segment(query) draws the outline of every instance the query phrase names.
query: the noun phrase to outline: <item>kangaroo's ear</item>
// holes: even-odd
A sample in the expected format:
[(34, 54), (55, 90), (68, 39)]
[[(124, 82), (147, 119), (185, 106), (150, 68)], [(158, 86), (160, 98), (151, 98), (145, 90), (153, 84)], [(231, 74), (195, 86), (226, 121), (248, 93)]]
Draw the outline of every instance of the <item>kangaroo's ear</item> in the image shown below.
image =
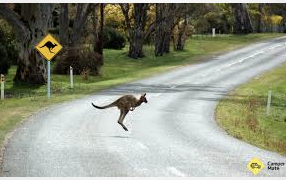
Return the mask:
[(147, 93), (142, 93), (142, 97), (143, 95), (145, 98), (146, 94)]

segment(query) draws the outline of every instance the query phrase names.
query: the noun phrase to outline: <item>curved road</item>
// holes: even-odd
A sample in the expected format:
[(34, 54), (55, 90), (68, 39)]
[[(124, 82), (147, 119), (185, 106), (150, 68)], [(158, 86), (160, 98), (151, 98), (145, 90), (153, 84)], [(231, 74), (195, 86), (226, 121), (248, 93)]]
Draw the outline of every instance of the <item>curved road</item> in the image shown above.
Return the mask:
[[(3, 162), (3, 176), (10, 176), (253, 176), (251, 172), (247, 170), (246, 165), (250, 159), (257, 156), (266, 166), (257, 176), (286, 176), (286, 166), (277, 171), (271, 171), (267, 169), (267, 162), (286, 162), (286, 158), (275, 153), (263, 150), (229, 136), (217, 125), (213, 115), (217, 102), (232, 89), (257, 75), (286, 61), (286, 38), (280, 38), (258, 43), (215, 57), (211, 60), (203, 63), (182, 67), (153, 77), (119, 86), (81, 99), (55, 106), (34, 115), (16, 130), (6, 146)], [(148, 104), (143, 104), (127, 115), (125, 123), (130, 132), (125, 132), (117, 123), (119, 112), (116, 107), (103, 110), (92, 108), (91, 101), (100, 106), (111, 102), (124, 94), (130, 93), (139, 96), (141, 92), (147, 92)]]

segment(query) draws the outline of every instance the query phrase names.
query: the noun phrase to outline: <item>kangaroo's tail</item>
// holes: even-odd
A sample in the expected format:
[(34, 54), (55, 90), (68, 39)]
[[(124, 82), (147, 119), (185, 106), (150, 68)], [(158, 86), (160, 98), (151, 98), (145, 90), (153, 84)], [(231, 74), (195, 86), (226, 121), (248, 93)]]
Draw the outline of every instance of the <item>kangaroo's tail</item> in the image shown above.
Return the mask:
[(93, 106), (96, 108), (100, 109), (104, 109), (112, 107), (116, 106), (112, 103), (108, 105), (104, 106), (100, 107), (102, 106), (96, 106), (96, 105), (92, 103), (92, 107)]
[(41, 48), (45, 47), (45, 45), (41, 46), (43, 47), (39, 47)]

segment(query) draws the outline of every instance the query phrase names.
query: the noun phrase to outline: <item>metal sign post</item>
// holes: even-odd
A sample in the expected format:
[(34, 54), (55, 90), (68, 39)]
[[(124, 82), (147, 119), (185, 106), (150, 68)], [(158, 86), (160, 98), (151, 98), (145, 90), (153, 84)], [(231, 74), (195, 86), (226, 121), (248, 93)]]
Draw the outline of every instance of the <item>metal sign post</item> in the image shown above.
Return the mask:
[(50, 99), (51, 95), (51, 89), (50, 91), (51, 86), (51, 82), (50, 65), (51, 67), (50, 62), (59, 52), (62, 48), (62, 47), (55, 38), (49, 34), (43, 38), (36, 46), (36, 48), (41, 55), (47, 60), (47, 98)]
[(51, 95), (50, 94), (50, 61), (47, 61), (47, 97), (49, 100)]
[(73, 69), (70, 65), (70, 81), (71, 89), (73, 89)]
[(2, 73), (1, 76), (1, 100), (4, 100), (5, 96), (4, 91), (5, 77)]

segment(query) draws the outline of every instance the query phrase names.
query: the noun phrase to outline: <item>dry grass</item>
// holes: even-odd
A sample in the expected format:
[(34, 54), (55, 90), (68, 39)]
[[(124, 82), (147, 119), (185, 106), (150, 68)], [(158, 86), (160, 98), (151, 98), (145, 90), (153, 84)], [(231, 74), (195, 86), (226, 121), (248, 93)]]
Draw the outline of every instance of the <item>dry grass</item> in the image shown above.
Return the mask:
[[(221, 101), (217, 107), (216, 112), (216, 118), (218, 122), (230, 135), (248, 142), (261, 148), (267, 149), (278, 152), (286, 156), (286, 125), (285, 121), (286, 111), (286, 82), (286, 65), (283, 65), (255, 79), (233, 91), (230, 95)], [(273, 91), (270, 115), (266, 117), (266, 108), (268, 92), (271, 86), (272, 93)]]

